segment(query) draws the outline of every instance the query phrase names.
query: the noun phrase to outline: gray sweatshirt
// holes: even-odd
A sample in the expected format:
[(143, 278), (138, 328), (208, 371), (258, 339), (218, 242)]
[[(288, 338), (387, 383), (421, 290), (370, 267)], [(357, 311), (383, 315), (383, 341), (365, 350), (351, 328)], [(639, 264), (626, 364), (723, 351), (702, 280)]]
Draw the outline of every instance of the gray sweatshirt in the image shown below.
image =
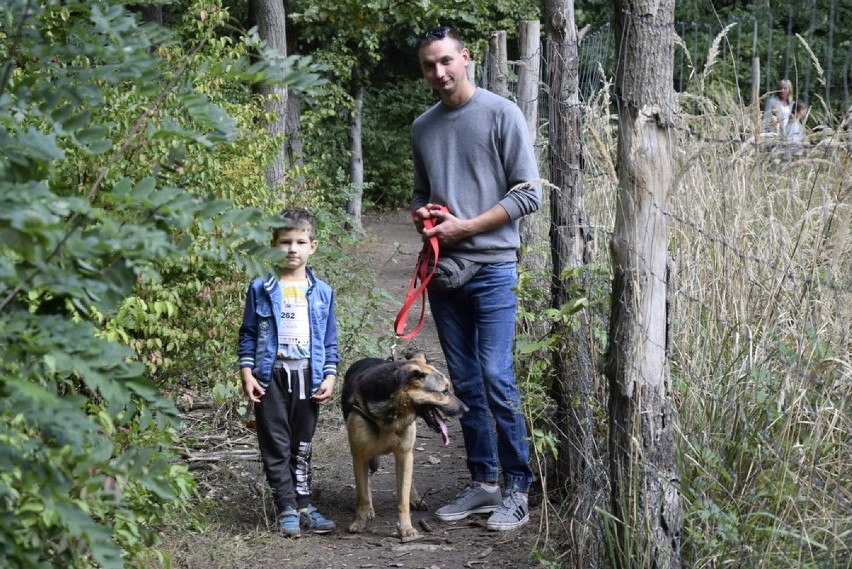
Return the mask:
[(509, 215), (511, 222), (498, 228), (446, 246), (441, 251), (477, 262), (492, 263), (517, 260), (517, 250), (520, 244), (518, 222), (521, 217), (537, 210), (541, 203), (541, 185), (536, 181), (509, 192), (514, 186), (538, 179), (538, 168), (526, 124), (520, 109), (512, 101), (478, 87), (473, 96), (464, 104), (451, 108), (439, 102), (417, 118), (413, 123), (412, 136), (414, 171), (414, 192), (412, 210), (433, 203), (446, 205), (452, 214), (463, 219), (473, 218), (499, 203)]

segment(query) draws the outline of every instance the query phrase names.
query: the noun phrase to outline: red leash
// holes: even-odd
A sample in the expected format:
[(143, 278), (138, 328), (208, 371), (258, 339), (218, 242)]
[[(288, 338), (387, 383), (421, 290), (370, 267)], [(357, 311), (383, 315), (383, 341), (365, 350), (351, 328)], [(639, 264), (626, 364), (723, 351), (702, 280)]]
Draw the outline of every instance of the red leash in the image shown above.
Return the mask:
[[(426, 299), (426, 287), (434, 274), (439, 258), (439, 244), (437, 238), (433, 236), (426, 240), (421, 251), (402, 307), (396, 317), (394, 327), (396, 335), (406, 340), (414, 337), (421, 329), (425, 315)], [(409, 311), (418, 298), (421, 300), (421, 308), (419, 320), (413, 330), (405, 334), (404, 330)], [(423, 220), (424, 229), (432, 229), (435, 225), (435, 220), (430, 218)], [(433, 206), (433, 210), (448, 212), (448, 209), (444, 206)], [(430, 260), (432, 261), (431, 271), (428, 264)]]

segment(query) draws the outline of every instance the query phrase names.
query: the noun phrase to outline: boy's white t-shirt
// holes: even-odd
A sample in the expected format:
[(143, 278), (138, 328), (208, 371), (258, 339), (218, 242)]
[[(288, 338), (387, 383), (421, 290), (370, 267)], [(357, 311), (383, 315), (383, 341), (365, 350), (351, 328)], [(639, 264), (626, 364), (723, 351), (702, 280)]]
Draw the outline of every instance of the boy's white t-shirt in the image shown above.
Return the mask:
[(791, 117), (793, 105), (790, 103), (785, 104), (779, 102), (777, 108), (779, 113), (779, 117), (781, 122), (781, 128), (786, 129), (789, 121)]
[(805, 137), (804, 129), (798, 119), (792, 119), (788, 124), (785, 131), (785, 135), (788, 142), (800, 143), (804, 141)]
[(307, 280), (301, 281), (296, 281), (281, 279), (278, 284), (282, 297), (282, 305), (281, 320), (278, 327), (278, 354), (281, 358), (293, 360), (308, 359), (310, 355), (310, 327), (307, 296), (308, 284)]

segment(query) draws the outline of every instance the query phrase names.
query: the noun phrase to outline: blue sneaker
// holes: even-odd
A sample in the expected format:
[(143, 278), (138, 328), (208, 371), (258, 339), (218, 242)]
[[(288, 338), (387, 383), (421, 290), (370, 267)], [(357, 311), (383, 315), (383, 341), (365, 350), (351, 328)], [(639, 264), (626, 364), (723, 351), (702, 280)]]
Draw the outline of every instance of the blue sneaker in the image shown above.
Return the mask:
[(296, 538), (300, 537), (299, 513), (292, 506), (287, 506), (278, 519), (278, 524), (279, 530), (283, 536)]
[(300, 522), (302, 527), (309, 529), (314, 533), (319, 534), (324, 534), (329, 533), (334, 530), (336, 526), (334, 522), (326, 518), (312, 505), (308, 505), (308, 507), (299, 510)]

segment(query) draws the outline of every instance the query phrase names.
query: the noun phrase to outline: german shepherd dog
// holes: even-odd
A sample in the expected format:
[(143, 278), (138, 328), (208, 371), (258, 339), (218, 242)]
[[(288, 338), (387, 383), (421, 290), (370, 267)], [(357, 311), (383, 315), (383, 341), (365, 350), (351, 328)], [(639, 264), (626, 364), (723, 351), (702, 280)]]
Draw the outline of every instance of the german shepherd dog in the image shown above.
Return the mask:
[(348, 530), (353, 533), (363, 532), (374, 515), (370, 474), (378, 468), (379, 455), (394, 454), (398, 503), (398, 529), (400, 539), (412, 538), (418, 535), (411, 523), (410, 504), (421, 505), (420, 497), (413, 484), (413, 450), (416, 433), (415, 419), (420, 416), (432, 430), (441, 434), (445, 445), (450, 444), (445, 418), (459, 416), (468, 409), (454, 394), (450, 381), (439, 371), (428, 363), (423, 354), (418, 353), (405, 360), (393, 361), (371, 358), (358, 360), (349, 367), (344, 377), (342, 400), (342, 408), (352, 457), (357, 499), (356, 516)]

